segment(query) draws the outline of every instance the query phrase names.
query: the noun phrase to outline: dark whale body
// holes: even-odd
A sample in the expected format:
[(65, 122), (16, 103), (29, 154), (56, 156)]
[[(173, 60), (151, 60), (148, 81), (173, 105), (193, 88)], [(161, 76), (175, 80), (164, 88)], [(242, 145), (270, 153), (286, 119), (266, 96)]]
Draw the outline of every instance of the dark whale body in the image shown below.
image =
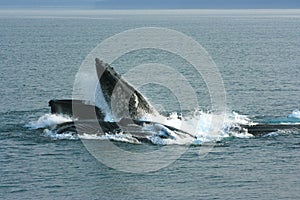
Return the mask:
[[(101, 110), (101, 109), (84, 101), (72, 99), (54, 100), (49, 100), (49, 105), (53, 114), (66, 114), (78, 119), (76, 122), (70, 122), (58, 124), (56, 128), (57, 133), (63, 133), (67, 131), (89, 133), (96, 133), (100, 134), (121, 132), (121, 131), (129, 133), (134, 137), (140, 140), (146, 139), (150, 133), (144, 131), (143, 128), (146, 125), (160, 125), (172, 131), (175, 131), (192, 136), (190, 134), (181, 130), (155, 122), (143, 121), (137, 120), (145, 114), (157, 115), (158, 113), (141, 93), (122, 78), (111, 66), (96, 58), (96, 66), (97, 74), (103, 95), (110, 108), (113, 108), (113, 113), (121, 119), (119, 122), (108, 122), (104, 121), (105, 114)], [(258, 124), (254, 125), (240, 125), (240, 129), (235, 131), (246, 131), (255, 136), (259, 136), (280, 130), (300, 129), (300, 124)], [(112, 107), (111, 103), (118, 98), (118, 106)]]

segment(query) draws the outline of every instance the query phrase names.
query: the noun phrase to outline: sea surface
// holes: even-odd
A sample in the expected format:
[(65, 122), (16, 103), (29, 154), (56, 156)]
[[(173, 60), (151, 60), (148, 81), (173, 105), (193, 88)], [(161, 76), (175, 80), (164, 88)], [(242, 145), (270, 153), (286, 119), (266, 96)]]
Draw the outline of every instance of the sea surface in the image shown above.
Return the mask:
[[(119, 170), (108, 166), (95, 158), (78, 137), (71, 135), (60, 136), (48, 130), (52, 126), (69, 118), (51, 115), (48, 100), (57, 99), (72, 98), (73, 86), (78, 69), (88, 54), (103, 40), (126, 30), (145, 27), (162, 27), (178, 31), (192, 38), (202, 45), (214, 61), (222, 77), (226, 94), (226, 119), (234, 122), (257, 123), (300, 123), (300, 10), (236, 10), (218, 11), (214, 10), (138, 11), (19, 11), (7, 11), (1, 10), (0, 15), (0, 137), (0, 199), (300, 199), (300, 130), (292, 130), (275, 132), (259, 137), (252, 137), (246, 134), (231, 134), (222, 132), (217, 139), (211, 139), (206, 133), (197, 143), (175, 144), (140, 143), (136, 144), (125, 141), (119, 141), (115, 144), (125, 151), (134, 151), (138, 152), (159, 150), (165, 146), (177, 149), (183, 146), (188, 148), (181, 156), (164, 167), (148, 172)], [(195, 110), (181, 111), (179, 104), (172, 92), (159, 85), (140, 88), (143, 93), (162, 113), (182, 114), (191, 117), (191, 113), (198, 113), (200, 124), (208, 121), (213, 113), (208, 89), (202, 78), (183, 60), (166, 52), (145, 49), (132, 52), (117, 59), (112, 65), (119, 73), (124, 74), (130, 67), (145, 63), (160, 63), (171, 66), (188, 79), (196, 94), (199, 104)], [(198, 153), (206, 147), (206, 140), (214, 144), (207, 154)], [(105, 145), (109, 141), (96, 138), (85, 138), (92, 142)], [(165, 73), (164, 78), (170, 82), (177, 82)], [(171, 156), (166, 156), (162, 159), (168, 160)]]

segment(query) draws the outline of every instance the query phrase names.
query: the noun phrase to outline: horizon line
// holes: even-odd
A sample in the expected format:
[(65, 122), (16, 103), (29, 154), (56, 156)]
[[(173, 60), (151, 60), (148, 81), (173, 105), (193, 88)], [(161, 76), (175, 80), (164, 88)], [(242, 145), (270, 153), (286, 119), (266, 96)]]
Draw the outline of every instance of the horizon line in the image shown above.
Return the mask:
[(2, 16), (9, 15), (7, 16), (18, 15), (36, 15), (40, 16), (49, 15), (61, 15), (65, 16), (72, 15), (87, 15), (85, 14), (94, 15), (125, 15), (129, 14), (142, 15), (175, 15), (173, 14), (179, 15), (188, 14), (195, 15), (193, 14), (208, 15), (212, 14), (225, 15), (231, 14), (240, 15), (274, 15), (289, 15), (289, 16), (293, 15), (300, 16), (300, 9), (48, 9), (0, 9), (0, 15)]

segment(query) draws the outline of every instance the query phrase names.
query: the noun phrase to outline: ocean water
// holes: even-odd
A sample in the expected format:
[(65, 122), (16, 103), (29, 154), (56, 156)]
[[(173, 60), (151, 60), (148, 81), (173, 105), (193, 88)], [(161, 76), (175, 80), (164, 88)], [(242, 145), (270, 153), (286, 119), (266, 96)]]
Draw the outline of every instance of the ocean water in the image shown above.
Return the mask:
[[(233, 121), (281, 123), (300, 123), (299, 115), (300, 103), (300, 10), (248, 11), (182, 11), (123, 11), (119, 13), (115, 11), (0, 11), (0, 81), (1, 85), (0, 112), (0, 162), (0, 199), (144, 199), (255, 199), (300, 199), (300, 172), (300, 130), (293, 130), (271, 133), (264, 137), (251, 137), (247, 135), (225, 135), (214, 141), (214, 145), (205, 156), (199, 156), (199, 151), (205, 147), (205, 143), (200, 142), (192, 145), (168, 145), (175, 150), (184, 146), (188, 146), (186, 152), (180, 157), (166, 166), (155, 171), (142, 173), (126, 172), (109, 167), (95, 158), (78, 137), (71, 135), (60, 136), (47, 131), (48, 126), (66, 120), (65, 116), (49, 116), (48, 100), (55, 99), (72, 98), (73, 84), (80, 65), (88, 54), (103, 40), (125, 30), (144, 27), (162, 27), (179, 31), (191, 37), (203, 46), (216, 63), (225, 84), (227, 119), (233, 116)], [(209, 92), (201, 76), (197, 76), (181, 58), (171, 56), (167, 53), (146, 49), (124, 55), (112, 64), (119, 73), (124, 73), (132, 66), (143, 63), (156, 62), (172, 66), (187, 77), (197, 96), (202, 124), (209, 119), (211, 109)], [(172, 93), (159, 86), (151, 86), (140, 89), (158, 109), (166, 113), (176, 112), (180, 113), (179, 105)], [(163, 147), (158, 144), (135, 144), (125, 141), (115, 142), (120, 148), (137, 152), (158, 150)], [(105, 145), (108, 141), (95, 138), (88, 141)], [(175, 81), (165, 74), (165, 80)], [(166, 155), (165, 160), (171, 159)]]

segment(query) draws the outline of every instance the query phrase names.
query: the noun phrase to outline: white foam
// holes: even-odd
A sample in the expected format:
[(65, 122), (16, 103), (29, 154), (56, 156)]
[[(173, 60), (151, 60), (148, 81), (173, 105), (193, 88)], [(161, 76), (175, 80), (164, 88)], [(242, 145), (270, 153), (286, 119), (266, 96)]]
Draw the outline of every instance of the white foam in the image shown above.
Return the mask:
[[(232, 131), (233, 126), (239, 128), (239, 124), (255, 124), (251, 122), (247, 116), (241, 115), (235, 112), (230, 113), (226, 114), (223, 122), (221, 127), (214, 127), (212, 120), (220, 119), (223, 115), (212, 114), (212, 113), (196, 110), (191, 113), (184, 117), (181, 116), (176, 113), (171, 113), (168, 117), (159, 119), (166, 125), (171, 126), (190, 134), (181, 133), (175, 132), (177, 131), (172, 131), (163, 126), (158, 127), (157, 125), (153, 126), (148, 126), (146, 130), (153, 130), (153, 135), (148, 139), (154, 144), (164, 145), (173, 144), (188, 145), (192, 144), (197, 145), (201, 145), (206, 142), (213, 142), (220, 141), (225, 138), (229, 137), (246, 138), (250, 138), (254, 136), (241, 129), (241, 131)], [(154, 119), (154, 120), (159, 122), (158, 119)]]
[(271, 132), (262, 136), (265, 137), (272, 137), (277, 136), (280, 134), (277, 132)]
[(140, 141), (139, 141), (135, 138), (131, 136), (133, 135), (120, 133), (112, 134), (99, 135), (95, 134), (88, 134), (84, 133), (84, 134), (77, 136), (81, 139), (92, 140), (111, 140), (116, 141), (129, 143), (136, 144), (140, 144)]
[(295, 118), (300, 119), (300, 111), (299, 110), (295, 110), (291, 113), (293, 114), (288, 115), (288, 118)]
[(48, 128), (46, 127), (52, 128), (58, 124), (60, 124), (66, 122), (70, 122), (74, 120), (70, 117), (66, 115), (54, 114), (46, 114), (42, 116), (36, 121), (29, 122), (25, 127), (32, 129)]
[(190, 145), (194, 143), (195, 138), (188, 135), (178, 135), (181, 133), (178, 133), (174, 132), (175, 138), (174, 136), (172, 137), (162, 138), (161, 135), (162, 137), (161, 133), (155, 134), (150, 137), (149, 136), (150, 141), (154, 144), (161, 145)]
[(57, 134), (57, 132), (52, 130), (46, 129), (43, 132), (43, 133), (45, 137), (49, 137), (54, 140), (77, 140), (80, 138), (73, 132), (66, 132), (59, 134)]
[(242, 138), (246, 139), (254, 137), (254, 136), (246, 131), (242, 132), (231, 132), (230, 136), (238, 138)]

